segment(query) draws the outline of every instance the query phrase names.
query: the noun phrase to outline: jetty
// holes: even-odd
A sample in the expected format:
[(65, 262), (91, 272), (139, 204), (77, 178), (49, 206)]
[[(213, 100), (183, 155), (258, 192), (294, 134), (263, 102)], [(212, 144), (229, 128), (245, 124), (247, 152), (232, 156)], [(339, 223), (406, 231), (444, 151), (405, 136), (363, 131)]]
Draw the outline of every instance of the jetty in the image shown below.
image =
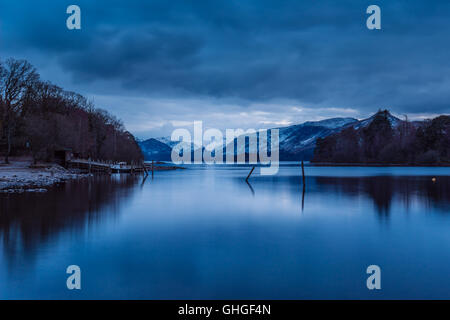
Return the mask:
[(167, 170), (182, 169), (182, 167), (178, 167), (162, 162), (157, 162), (153, 161), (149, 162), (133, 163), (117, 162), (96, 160), (96, 161), (91, 160), (87, 159), (72, 159), (66, 162), (67, 168), (73, 169), (77, 169), (91, 173), (109, 173), (107, 174), (116, 173), (143, 173), (148, 174), (149, 171), (154, 172), (152, 171)]

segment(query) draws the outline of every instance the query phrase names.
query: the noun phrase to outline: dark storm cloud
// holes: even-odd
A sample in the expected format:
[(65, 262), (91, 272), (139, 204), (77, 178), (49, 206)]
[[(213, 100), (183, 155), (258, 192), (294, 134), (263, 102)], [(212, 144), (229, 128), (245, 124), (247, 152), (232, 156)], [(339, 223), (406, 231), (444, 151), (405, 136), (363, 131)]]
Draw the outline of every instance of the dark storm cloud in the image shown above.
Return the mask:
[[(20, 1), (0, 3), (0, 40), (5, 52), (21, 55), (30, 53), (38, 64), (40, 59), (52, 59), (75, 82), (97, 87), (103, 92), (121, 90), (142, 95), (167, 95), (181, 97), (237, 98), (246, 101), (267, 101), (275, 99), (289, 99), (314, 106), (358, 108), (363, 113), (371, 112), (380, 107), (390, 107), (400, 113), (441, 113), (449, 111), (450, 88), (450, 7), (448, 1), (361, 1), (301, 0), (281, 1), (255, 0), (111, 1)], [(65, 27), (65, 9), (70, 4), (78, 4), (82, 10), (82, 31), (68, 31)], [(366, 9), (369, 4), (378, 4), (382, 10), (382, 31), (368, 31), (365, 25)]]

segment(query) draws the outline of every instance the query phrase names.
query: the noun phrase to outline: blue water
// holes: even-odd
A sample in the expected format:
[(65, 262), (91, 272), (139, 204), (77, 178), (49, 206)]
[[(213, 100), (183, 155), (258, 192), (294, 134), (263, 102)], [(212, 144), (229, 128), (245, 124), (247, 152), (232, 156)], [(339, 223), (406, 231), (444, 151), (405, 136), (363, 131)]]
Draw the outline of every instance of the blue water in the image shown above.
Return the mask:
[[(283, 165), (276, 176), (260, 176), (257, 168), (247, 184), (245, 179), (250, 169), (246, 166), (191, 166), (185, 170), (158, 172), (143, 183), (142, 176), (120, 175), (96, 177), (59, 186), (44, 194), (0, 195), (0, 299), (9, 299), (314, 299), (367, 299), (450, 298), (450, 168), (354, 168), (306, 167), (307, 179), (304, 193), (298, 164)], [(82, 289), (70, 291), (66, 287), (66, 267), (79, 264), (82, 274)], [(368, 290), (366, 286), (366, 267), (373, 264), (381, 266), (381, 290)]]

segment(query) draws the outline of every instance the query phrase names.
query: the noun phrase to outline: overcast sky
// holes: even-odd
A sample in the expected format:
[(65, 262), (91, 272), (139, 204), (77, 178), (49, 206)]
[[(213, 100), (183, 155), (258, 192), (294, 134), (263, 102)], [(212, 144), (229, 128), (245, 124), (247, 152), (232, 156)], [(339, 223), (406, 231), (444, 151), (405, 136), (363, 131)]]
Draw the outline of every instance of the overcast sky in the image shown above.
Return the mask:
[[(127, 128), (139, 138), (169, 135), (176, 126), (186, 126), (194, 120), (203, 120), (206, 127), (229, 128), (268, 128), (339, 116), (362, 118), (382, 108), (388, 108), (398, 115), (408, 114), (410, 119), (450, 113), (450, 1), (408, 1), (282, 0), (82, 0), (19, 0), (11, 1), (1, 0), (0, 5), (0, 58), (25, 58), (37, 67), (43, 78), (70, 90), (84, 94), (99, 107), (106, 109), (123, 120)], [(81, 7), (82, 30), (70, 31), (66, 28), (66, 7), (74, 3)], [(366, 26), (366, 9), (371, 3), (381, 6), (382, 30), (368, 30)]]

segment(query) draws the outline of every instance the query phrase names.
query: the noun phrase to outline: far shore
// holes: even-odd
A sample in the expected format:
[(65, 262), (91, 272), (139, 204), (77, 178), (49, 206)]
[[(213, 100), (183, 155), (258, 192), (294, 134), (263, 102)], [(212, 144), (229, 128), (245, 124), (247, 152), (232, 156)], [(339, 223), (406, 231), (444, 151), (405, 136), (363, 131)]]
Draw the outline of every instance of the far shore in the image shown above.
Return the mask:
[(153, 162), (149, 161), (145, 161), (144, 163), (147, 170), (151, 171), (153, 166), (153, 170), (155, 171), (174, 170), (182, 169), (186, 169), (186, 168), (181, 166), (177, 166), (173, 164), (169, 161), (164, 161), (158, 160)]
[(396, 164), (374, 163), (322, 163), (310, 162), (307, 164), (311, 166), (326, 167), (450, 167), (450, 163), (428, 164)]
[[(0, 193), (46, 192), (52, 186), (71, 180), (84, 178), (92, 176), (92, 174), (77, 169), (71, 170), (54, 163), (39, 163), (34, 165), (32, 159), (26, 158), (10, 158), (10, 164), (0, 163)], [(450, 167), (450, 163), (428, 164), (392, 164), (370, 163), (321, 163), (309, 162), (305, 165), (319, 167)], [(148, 171), (152, 172), (152, 166), (154, 171), (167, 170), (186, 169), (163, 161), (156, 161), (152, 164), (147, 162), (145, 165)]]

